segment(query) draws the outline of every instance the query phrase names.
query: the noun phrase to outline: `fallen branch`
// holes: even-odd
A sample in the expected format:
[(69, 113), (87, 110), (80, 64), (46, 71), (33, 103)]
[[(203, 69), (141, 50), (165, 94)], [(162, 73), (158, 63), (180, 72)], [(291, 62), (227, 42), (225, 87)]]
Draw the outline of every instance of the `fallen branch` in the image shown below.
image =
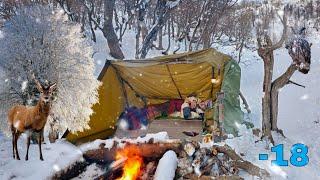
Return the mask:
[(270, 178), (270, 175), (266, 170), (262, 169), (248, 161), (243, 160), (230, 146), (226, 145), (222, 146), (214, 146), (214, 147), (218, 152), (226, 154), (229, 157), (234, 161), (234, 166), (244, 170), (250, 174), (254, 176), (257, 176), (263, 179)]

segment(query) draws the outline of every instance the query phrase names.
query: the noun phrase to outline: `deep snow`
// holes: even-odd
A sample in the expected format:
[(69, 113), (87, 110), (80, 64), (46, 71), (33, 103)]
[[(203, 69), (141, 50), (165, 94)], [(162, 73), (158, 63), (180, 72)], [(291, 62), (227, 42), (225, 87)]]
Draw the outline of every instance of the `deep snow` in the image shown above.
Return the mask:
[(26, 152), (26, 138), (22, 136), (19, 138), (18, 145), (19, 154), (21, 159), (20, 161), (16, 160), (13, 160), (12, 153), (12, 148), (10, 139), (0, 134), (0, 180), (15, 179), (35, 180), (38, 179), (48, 179), (60, 171), (79, 161), (83, 161), (82, 152), (75, 146), (66, 141), (60, 140), (53, 144), (47, 143), (42, 146), (42, 150), (44, 158), (43, 162), (39, 158), (39, 154), (38, 145), (34, 144), (30, 144), (29, 155), (29, 161), (24, 160)]

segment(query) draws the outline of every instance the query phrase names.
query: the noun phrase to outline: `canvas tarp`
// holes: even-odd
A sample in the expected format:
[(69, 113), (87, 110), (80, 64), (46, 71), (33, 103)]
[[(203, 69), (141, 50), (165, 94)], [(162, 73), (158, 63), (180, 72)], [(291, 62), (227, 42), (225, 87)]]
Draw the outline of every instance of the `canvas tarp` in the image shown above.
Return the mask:
[(239, 100), (240, 86), (241, 70), (238, 64), (234, 61), (229, 61), (226, 65), (225, 67), (224, 80), (222, 83), (221, 91), (224, 92), (224, 97), (223, 101), (224, 109), (224, 120), (222, 123), (222, 125), (224, 129), (227, 133), (231, 133), (235, 135), (238, 133), (237, 126), (243, 123), (243, 113), (240, 106)]
[(108, 61), (98, 79), (103, 83), (99, 90), (99, 103), (93, 106), (94, 113), (91, 117), (90, 124), (90, 129), (82, 132), (67, 135), (67, 139), (72, 142), (79, 141), (83, 142), (99, 138), (105, 138), (114, 132), (117, 120), (126, 107), (132, 106), (141, 107), (152, 104), (157, 104), (162, 103), (171, 99), (185, 99), (188, 95), (193, 94), (197, 95), (201, 99), (211, 99), (215, 100), (216, 94), (222, 90), (226, 93), (225, 105), (226, 103), (225, 114), (226, 121), (230, 118), (230, 123), (224, 123), (228, 132), (233, 133), (234, 122), (238, 121), (240, 124), (242, 119), (238, 96), (240, 85), (240, 67), (230, 57), (219, 52), (213, 49), (209, 49), (200, 51), (185, 53), (140, 60), (128, 60)]

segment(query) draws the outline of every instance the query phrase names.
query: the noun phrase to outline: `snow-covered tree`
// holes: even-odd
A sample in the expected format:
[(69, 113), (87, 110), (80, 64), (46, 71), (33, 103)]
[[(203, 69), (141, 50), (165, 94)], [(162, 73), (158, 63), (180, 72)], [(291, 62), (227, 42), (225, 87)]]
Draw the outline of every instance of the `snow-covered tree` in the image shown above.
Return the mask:
[(0, 88), (0, 123), (1, 129), (8, 129), (7, 124), (7, 111), (13, 104), (33, 105), (37, 102), (39, 94), (35, 87), (35, 84), (32, 78), (33, 73), (42, 84), (57, 82), (57, 89), (52, 106), (51, 116), (49, 116), (48, 123), (56, 129), (61, 131), (67, 128), (72, 131), (81, 131), (88, 127), (89, 117), (93, 112), (91, 109), (92, 105), (98, 101), (97, 94), (97, 90), (99, 83), (95, 78), (93, 74), (94, 70), (94, 65), (92, 57), (92, 46), (88, 40), (82, 37), (80, 30), (80, 25), (69, 21), (63, 11), (59, 10), (54, 10), (48, 6), (33, 5), (20, 8), (16, 11), (15, 15), (5, 22), (4, 27), (0, 30), (1, 34), (0, 39), (0, 77), (3, 83)]

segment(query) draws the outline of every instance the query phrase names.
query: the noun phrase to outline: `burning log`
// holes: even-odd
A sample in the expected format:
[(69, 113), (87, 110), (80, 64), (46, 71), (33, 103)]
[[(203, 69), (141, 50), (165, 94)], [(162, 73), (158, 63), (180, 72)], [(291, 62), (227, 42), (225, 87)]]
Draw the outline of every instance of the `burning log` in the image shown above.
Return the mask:
[(115, 161), (110, 164), (109, 169), (113, 170), (122, 169), (125, 163), (128, 159), (127, 157), (122, 157), (124, 158), (121, 158)]
[[(267, 171), (256, 166), (250, 162), (243, 160), (232, 148), (227, 145), (222, 146), (214, 145), (210, 147), (200, 148), (199, 142), (182, 142), (179, 140), (167, 140), (169, 141), (154, 143), (152, 140), (145, 143), (132, 144), (127, 142), (120, 142), (123, 143), (121, 147), (116, 142), (111, 149), (106, 149), (102, 143), (99, 149), (91, 150), (84, 153), (84, 156), (96, 162), (102, 162), (110, 165), (106, 173), (97, 179), (110, 179), (111, 176), (113, 179), (131, 177), (135, 177), (144, 180), (157, 179), (158, 175), (169, 175), (168, 165), (163, 165), (159, 160), (167, 151), (171, 150), (177, 154), (179, 158), (167, 158), (166, 163), (174, 161), (175, 167), (171, 174), (170, 172), (170, 177), (180, 177), (183, 179), (199, 179), (238, 180), (243, 178), (238, 176), (239, 168), (254, 176), (258, 176), (262, 179), (267, 179), (271, 176)], [(159, 173), (160, 166), (165, 167), (166, 169), (166, 173)]]
[[(160, 159), (163, 155), (163, 154), (169, 150), (172, 150), (178, 153), (181, 151), (181, 142), (177, 140), (173, 141), (155, 143), (133, 144), (128, 143), (122, 148), (127, 148), (131, 146), (134, 146), (138, 148), (141, 153), (140, 155), (144, 158), (146, 158), (150, 160), (156, 160)], [(116, 160), (115, 158), (117, 150), (121, 149), (116, 145), (115, 145), (110, 149), (103, 147), (99, 149), (90, 150), (84, 153), (84, 155), (85, 159), (91, 161), (102, 164), (108, 164)]]
[(182, 148), (180, 140), (168, 140), (167, 142), (163, 142), (155, 143), (152, 140), (147, 143), (143, 143), (133, 144), (126, 142), (120, 142), (125, 144), (121, 148), (118, 143), (115, 143), (111, 149), (105, 148), (104, 144), (101, 145), (99, 149), (91, 150), (84, 153), (85, 159), (98, 163), (105, 163), (105, 165), (109, 165), (106, 173), (96, 179), (134, 179), (138, 178), (145, 180), (149, 180), (153, 175), (156, 169), (157, 162), (168, 150), (172, 150), (176, 152), (180, 152)]
[(87, 162), (100, 164), (104, 165), (109, 164), (115, 160), (115, 156), (118, 143), (116, 142), (114, 142), (113, 146), (111, 149), (105, 148), (105, 144), (103, 143), (100, 144), (99, 149), (89, 150), (82, 154), (84, 158)]
[[(181, 142), (179, 141), (175, 142), (162, 143), (146, 144), (139, 144), (133, 145), (140, 149), (142, 157), (150, 159), (160, 159), (167, 151), (171, 150), (177, 153), (180, 151), (181, 151)], [(130, 146), (130, 144), (125, 146)]]
[(132, 179), (133, 180), (137, 179), (141, 174), (139, 173), (142, 171), (140, 171), (143, 165), (143, 158), (141, 157), (141, 153), (140, 149), (136, 146), (131, 145), (131, 146), (126, 147), (117, 151), (116, 156), (116, 160), (120, 160), (125, 159), (123, 167), (123, 172), (120, 178), (120, 180)]
[(158, 164), (154, 161), (150, 162), (146, 165), (145, 170), (143, 173), (142, 177), (141, 175), (141, 180), (152, 180), (154, 179), (153, 176), (155, 172), (157, 167), (156, 164)]

